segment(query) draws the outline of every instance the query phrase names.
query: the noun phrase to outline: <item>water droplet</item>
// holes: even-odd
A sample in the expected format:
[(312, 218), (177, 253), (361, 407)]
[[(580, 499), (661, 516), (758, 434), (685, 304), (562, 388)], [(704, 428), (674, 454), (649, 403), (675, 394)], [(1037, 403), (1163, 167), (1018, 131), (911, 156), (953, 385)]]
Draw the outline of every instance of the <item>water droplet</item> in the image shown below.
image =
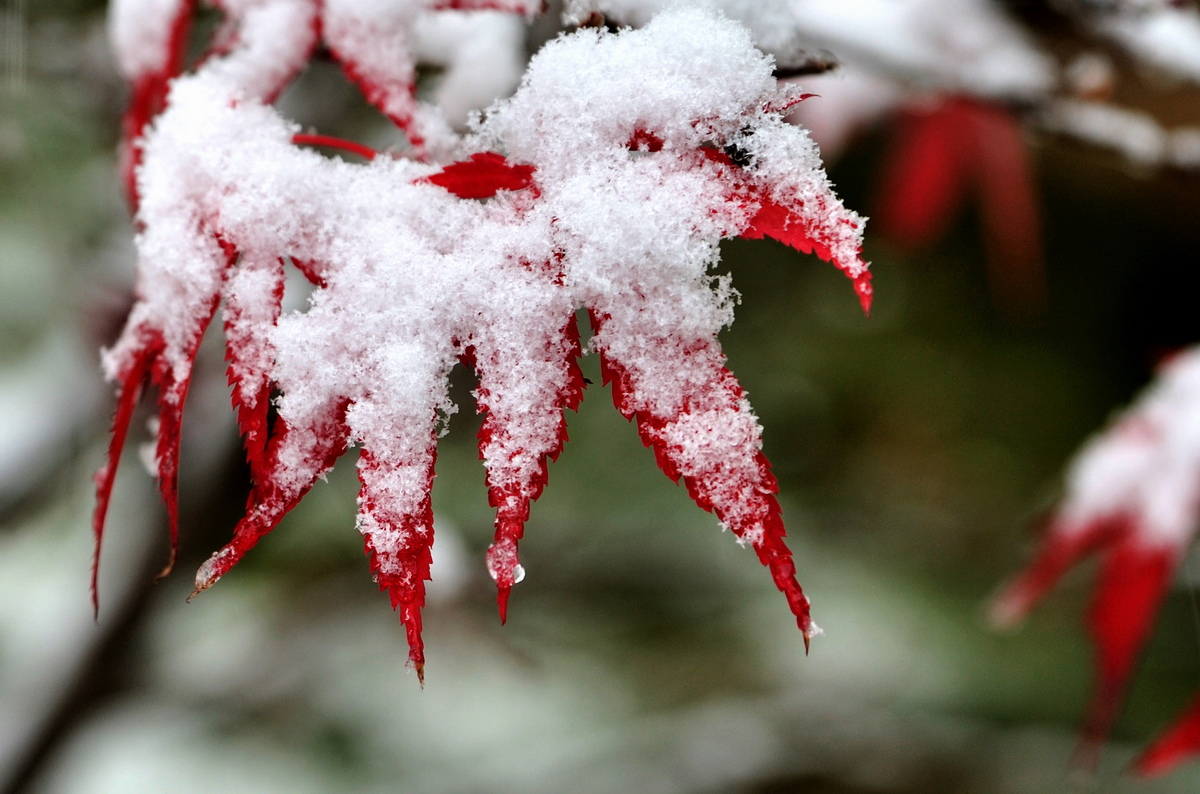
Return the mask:
[(516, 564), (512, 570), (513, 582), (514, 584), (519, 583), (525, 578), (525, 569), (520, 564)]

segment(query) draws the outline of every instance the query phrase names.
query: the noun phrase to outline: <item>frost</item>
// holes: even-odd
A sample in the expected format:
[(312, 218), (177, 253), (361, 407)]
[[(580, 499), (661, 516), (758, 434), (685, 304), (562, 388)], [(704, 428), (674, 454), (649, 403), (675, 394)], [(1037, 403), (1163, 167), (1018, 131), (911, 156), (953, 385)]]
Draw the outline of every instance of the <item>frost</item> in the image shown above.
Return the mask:
[[(870, 301), (870, 273), (859, 255), (863, 221), (835, 197), (808, 134), (781, 118), (796, 92), (776, 86), (771, 59), (755, 49), (745, 28), (696, 9), (663, 13), (643, 29), (615, 34), (589, 28), (553, 41), (534, 57), (514, 97), (494, 104), (463, 139), (412, 96), (411, 4), (326, 2), (321, 11), (325, 40), (373, 102), (410, 134), (416, 153), (438, 163), (379, 156), (360, 166), (296, 146), (297, 129), (270, 106), (281, 75), (294, 73), (314, 44), (313, 7), (303, 0), (248, 0), (229, 12), (238, 25), (223, 52), (171, 83), (165, 109), (140, 143), (137, 301), (120, 339), (104, 356), (105, 372), (120, 390), (109, 462), (98, 476), (97, 539), (131, 412), (145, 378), (158, 386), (160, 419), (155, 459), (174, 534), (179, 422), (197, 346), (222, 297), (230, 380), (253, 479), (249, 507), (230, 540), (197, 573), (197, 593), (214, 584), (290, 510), (350, 446), (360, 447), (358, 519), (373, 573), (402, 616), (416, 669), (422, 671), (421, 616), (434, 536), (430, 496), (440, 418), (452, 413), (446, 377), (459, 360), (478, 374), (477, 406), (486, 416), (479, 440), (497, 532), (487, 560), (504, 616), (509, 590), (523, 575), (517, 550), (530, 510), (565, 439), (563, 410), (577, 406), (583, 391), (576, 310), (587, 309), (604, 376), (618, 409), (636, 425), (663, 470), (755, 551), (787, 598), (807, 641), (815, 630), (786, 545), (774, 478), (761, 451), (761, 428), (721, 351), (716, 334), (733, 319), (729, 279), (712, 277), (721, 238), (769, 236), (832, 262), (850, 277), (865, 309)], [(281, 312), (285, 273), (293, 265), (316, 287), (304, 312)]]

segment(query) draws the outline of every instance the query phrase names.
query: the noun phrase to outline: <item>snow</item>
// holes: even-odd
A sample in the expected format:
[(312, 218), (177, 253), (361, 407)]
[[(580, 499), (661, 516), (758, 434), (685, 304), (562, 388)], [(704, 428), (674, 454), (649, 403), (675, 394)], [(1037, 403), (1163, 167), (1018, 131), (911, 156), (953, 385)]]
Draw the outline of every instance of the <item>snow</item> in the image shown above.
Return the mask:
[(1048, 131), (1071, 135), (1095, 145), (1116, 150), (1132, 162), (1143, 165), (1157, 165), (1163, 162), (1169, 141), (1168, 133), (1148, 114), (1116, 107), (1107, 103), (1073, 99), (1061, 99), (1049, 104), (1040, 116), (1041, 123)]
[(1096, 30), (1120, 44), (1132, 55), (1143, 62), (1165, 72), (1193, 82), (1200, 82), (1200, 10), (1193, 6), (1172, 6), (1161, 0), (1138, 7), (1128, 4), (1119, 4), (1116, 12), (1100, 16), (1094, 23)]
[(133, 81), (144, 75), (165, 70), (169, 66), (170, 44), (177, 18), (187, 5), (188, 0), (112, 0), (109, 12), (109, 35), (120, 71), (128, 80)]
[[(512, 91), (519, 79), (523, 57), (523, 31), (517, 14), (530, 15), (540, 10), (540, 2), (513, 0), (477, 4), (484, 10), (475, 12), (437, 11), (439, 4), (427, 1), (399, 2), (392, 0), (328, 0), (321, 5), (321, 27), (327, 45), (368, 99), (408, 135), (416, 156), (446, 160), (453, 157), (457, 140), (450, 126), (462, 126), (469, 113)], [(433, 105), (416, 100), (416, 59), (446, 68)], [(466, 9), (476, 4), (462, 3)]]
[(1194, 127), (1176, 128), (1172, 133), (1168, 145), (1168, 156), (1171, 163), (1180, 168), (1193, 170), (1200, 169), (1200, 128)]
[(1059, 99), (1047, 104), (1037, 117), (1042, 126), (1049, 131), (1074, 137), (1091, 145), (1116, 151), (1136, 165), (1152, 167), (1171, 166), (1191, 171), (1200, 166), (1200, 127), (1184, 126), (1166, 129), (1151, 115), (1144, 112), (1126, 109), (1108, 103), (1075, 99)]
[[(831, 98), (798, 109), (836, 146), (861, 122), (914, 100), (956, 94), (1034, 110), (1042, 126), (1119, 150), (1139, 164), (1200, 164), (1200, 131), (1163, 129), (1152, 117), (1095, 102), (1111, 90), (1110, 66), (1080, 58), (1064, 76), (1081, 99), (1059, 99), (1056, 63), (992, 0), (649, 0), (567, 0), (565, 17), (578, 23), (597, 11), (638, 31), (583, 30), (550, 43), (523, 71), (525, 16), (542, 5), (524, 0), (210, 0), (227, 18), (210, 58), (172, 84), (165, 112), (149, 127), (178, 68), (191, 4), (180, 0), (115, 0), (109, 27), (121, 70), (135, 85), (125, 136), (130, 170), (138, 160), (138, 298), (122, 338), (104, 356), (105, 373), (119, 385), (119, 404), (109, 462), (100, 475), (97, 542), (133, 403), (147, 377), (160, 388), (159, 410), (141, 457), (161, 485), (174, 526), (179, 424), (198, 344), (220, 302), (228, 344), (229, 379), (254, 483), (249, 508), (230, 542), (197, 572), (197, 592), (219, 580), (353, 446), (360, 446), (358, 518), (376, 579), (402, 614), (415, 667), (422, 669), (421, 618), (435, 537), (430, 498), (437, 444), (453, 412), (446, 377), (460, 360), (477, 370), (476, 406), (487, 415), (479, 443), (497, 528), (486, 566), (498, 586), (503, 617), (508, 591), (525, 576), (517, 550), (527, 517), (565, 440), (563, 412), (582, 397), (576, 311), (587, 310), (606, 382), (662, 468), (768, 566), (807, 639), (820, 633), (795, 578), (757, 418), (717, 342), (738, 300), (731, 279), (715, 272), (722, 238), (770, 236), (835, 263), (869, 303), (869, 271), (859, 255), (864, 221), (834, 196), (810, 136), (781, 117), (796, 91), (780, 90), (774, 76), (829, 48), (847, 65), (837, 74), (805, 80), (807, 88), (830, 86)], [(1045, 552), (996, 614), (1015, 619), (1079, 556), (1106, 546), (1109, 558), (1092, 620), (1105, 668), (1091, 732), (1102, 732), (1200, 508), (1200, 351), (1178, 357), (1139, 402), (1082, 451), (1069, 472), (1066, 499), (1050, 529)], [(409, 137), (411, 160), (382, 156), (365, 166), (332, 160), (294, 145), (297, 128), (270, 105), (322, 42), (371, 101)], [(1200, 80), (1200, 12), (1158, 0), (1079, 2), (1066, 8), (1142, 62), (1184, 79)], [(308, 303), (295, 309), (281, 304), (292, 264), (314, 283)], [(416, 97), (417, 61), (444, 68), (430, 104)]]
[(846, 149), (860, 130), (867, 128), (878, 119), (898, 110), (909, 98), (909, 92), (889, 76), (855, 64), (845, 64), (832, 72), (803, 78), (804, 87), (818, 96), (797, 105), (788, 118), (808, 130), (817, 143), (824, 158), (834, 161)]
[(401, 126), (409, 123), (414, 111), (415, 66), (412, 56), (411, 28), (422, 9), (418, 3), (395, 3), (384, 0), (330, 0), (323, 4), (321, 21), (323, 34), (335, 56), (349, 65), (359, 79), (370, 85), (375, 95), (370, 97), (393, 120), (403, 119)]
[(316, 10), (313, 0), (218, 0), (215, 4), (226, 12), (231, 30), (236, 27), (235, 41), (227, 44), (236, 49), (236, 56), (215, 59), (207, 66), (210, 72), (218, 73), (231, 84), (239, 87), (241, 97), (271, 100), (303, 66), (316, 42)]
[(852, 4), (831, 0), (793, 0), (791, 7), (801, 31), (813, 44), (831, 49), (840, 56), (907, 79), (914, 87), (966, 93), (989, 98), (1024, 99), (1039, 97), (1052, 88), (1056, 79), (1053, 61), (1034, 46), (1028, 35), (1014, 24), (1000, 8), (989, 0), (860, 0)]
[(522, 20), (512, 14), (482, 11), (473, 13), (447, 11), (423, 14), (416, 19), (413, 31), (416, 58), (421, 62), (439, 66), (444, 70), (432, 91), (431, 100), (441, 111), (447, 123), (456, 130), (464, 128), (471, 113), (488, 106), (495, 99), (510, 95), (519, 84), (525, 65), (525, 29)]

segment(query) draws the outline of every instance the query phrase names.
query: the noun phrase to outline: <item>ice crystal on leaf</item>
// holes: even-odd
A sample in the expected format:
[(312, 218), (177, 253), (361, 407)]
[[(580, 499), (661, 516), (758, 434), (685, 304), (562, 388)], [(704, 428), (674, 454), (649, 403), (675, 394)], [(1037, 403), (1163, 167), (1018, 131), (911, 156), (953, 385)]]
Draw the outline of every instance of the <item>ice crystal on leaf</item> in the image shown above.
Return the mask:
[[(158, 387), (160, 418), (155, 458), (174, 533), (179, 423), (197, 344), (222, 301), (230, 380), (253, 480), (248, 507), (231, 540), (197, 572), (196, 591), (210, 587), (291, 509), (350, 446), (360, 447), (358, 521), (375, 578), (402, 616), (416, 670), (422, 671), (421, 617), (433, 535), (430, 501), (439, 416), (452, 411), (446, 377), (458, 361), (467, 362), (478, 374), (477, 406), (486, 416), (479, 438), (490, 502), (496, 509), (495, 540), (486, 557), (504, 615), (509, 590), (521, 575), (517, 548), (525, 522), (565, 439), (563, 410), (577, 406), (583, 391), (576, 310), (587, 309), (604, 376), (619, 411), (632, 420), (664, 471), (756, 553), (787, 597), (806, 641), (816, 632), (785, 541), (774, 477), (761, 451), (761, 428), (722, 353), (716, 334), (732, 320), (732, 287), (712, 274), (721, 238), (769, 236), (833, 262), (851, 278), (865, 308), (870, 300), (869, 272), (859, 256), (863, 221), (834, 196), (808, 134), (781, 118), (796, 92), (777, 87), (770, 58), (755, 49), (744, 27), (696, 10), (668, 13), (638, 31), (582, 30), (551, 42), (534, 58), (515, 96), (495, 104), (441, 163), (382, 156), (354, 165), (296, 145), (297, 129), (268, 104), (281, 82), (260, 76), (293, 74), (336, 9), (393, 21), (405, 15), (387, 3), (325, 3), (322, 25), (305, 0), (264, 0), (222, 5), (240, 20), (235, 43), (171, 83), (164, 109), (138, 144), (138, 299), (120, 339), (104, 356), (104, 368), (120, 392), (108, 465), (98, 474), (97, 541), (132, 408), (147, 377)], [(422, 131), (392, 100), (412, 93), (403, 64), (385, 82), (372, 68), (393, 61), (344, 52), (333, 49), (365, 82), (391, 89), (366, 93), (406, 130)], [(295, 266), (316, 286), (306, 311), (281, 315), (282, 284), (288, 266)], [(404, 27), (363, 26), (388, 42)], [(273, 15), (280, 27), (253, 28), (250, 17)], [(418, 153), (436, 161), (449, 147), (428, 147)]]
[[(1165, 595), (1200, 521), (1200, 349), (1192, 349), (1169, 359), (1158, 379), (1137, 402), (1083, 448), (1069, 470), (1066, 497), (1049, 525), (1042, 546), (1030, 567), (1007, 588), (993, 606), (993, 618), (1003, 626), (1021, 620), (1072, 565), (1093, 552), (1105, 554), (1088, 622), (1097, 650), (1097, 687), (1086, 724), (1082, 759), (1090, 763), (1116, 716), (1123, 694)], [(1155, 774), (1200, 751), (1200, 704), (1198, 700), (1183, 720), (1147, 751), (1136, 765), (1142, 774)]]

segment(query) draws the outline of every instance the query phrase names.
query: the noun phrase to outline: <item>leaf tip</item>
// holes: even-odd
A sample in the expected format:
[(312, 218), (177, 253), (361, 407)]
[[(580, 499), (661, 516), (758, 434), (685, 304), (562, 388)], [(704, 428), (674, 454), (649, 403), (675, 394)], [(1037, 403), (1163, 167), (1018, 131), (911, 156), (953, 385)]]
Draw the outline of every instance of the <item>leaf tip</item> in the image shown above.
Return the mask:
[(500, 585), (497, 591), (497, 602), (501, 625), (506, 625), (508, 602), (512, 587)]
[(1131, 765), (1130, 770), (1137, 777), (1147, 779), (1162, 776), (1190, 758), (1194, 758), (1200, 751), (1200, 698), (1197, 698), (1177, 722), (1156, 739)]
[(165, 566), (155, 577), (156, 581), (161, 580), (169, 576), (173, 569), (177, 556), (177, 547), (175, 543), (173, 543), (170, 550), (169, 558)]
[(1033, 605), (1027, 596), (1026, 590), (1019, 581), (1011, 584), (1005, 588), (986, 605), (986, 619), (988, 624), (994, 631), (1009, 632), (1016, 630), (1025, 619)]
[(824, 634), (823, 629), (814, 622), (809, 619), (806, 626), (802, 627), (802, 633), (804, 641), (805, 651), (806, 658), (809, 655), (811, 640)]

